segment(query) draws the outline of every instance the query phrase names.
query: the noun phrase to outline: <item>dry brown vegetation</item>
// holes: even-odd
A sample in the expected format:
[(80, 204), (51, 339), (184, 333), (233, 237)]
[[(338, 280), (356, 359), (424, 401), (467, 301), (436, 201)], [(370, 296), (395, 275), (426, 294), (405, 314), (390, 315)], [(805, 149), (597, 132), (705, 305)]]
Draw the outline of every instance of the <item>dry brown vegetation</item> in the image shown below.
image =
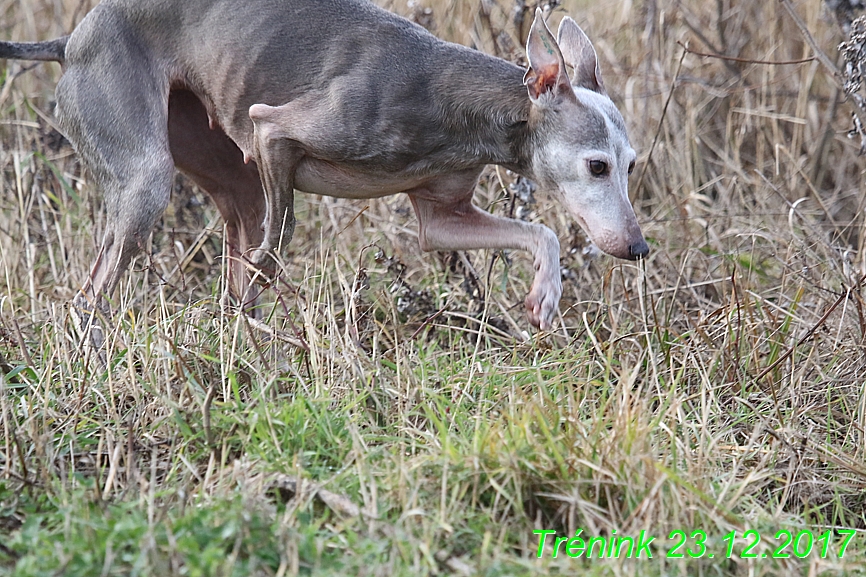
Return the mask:
[[(866, 270), (864, 161), (850, 138), (851, 108), (834, 77), (821, 65), (782, 2), (671, 0), (573, 1), (554, 8), (551, 23), (570, 13), (597, 44), (606, 85), (625, 116), (639, 160), (632, 182), (633, 201), (653, 252), (641, 266), (595, 255), (580, 230), (539, 191), (536, 202), (518, 192), (513, 175), (490, 169), (477, 188), (478, 205), (544, 222), (561, 235), (564, 289), (560, 326), (550, 334), (533, 334), (521, 311), (532, 265), (525, 254), (421, 254), (413, 215), (405, 198), (357, 202), (302, 196), (295, 209), (300, 220), (280, 286), (266, 295), (274, 311), (260, 327), (219, 306), (222, 224), (203, 196), (179, 179), (174, 203), (116, 297), (117, 325), (108, 345), (109, 369), (101, 369), (80, 346), (66, 306), (85, 277), (104, 228), (102, 201), (69, 147), (53, 128), (51, 99), (60, 67), (8, 62), (0, 93), (0, 512), (0, 570), (29, 574), (328, 574), (387, 575), (464, 574), (721, 575), (858, 574), (866, 570), (866, 322), (861, 281)], [(514, 0), (401, 0), (384, 3), (445, 37), (516, 61), (523, 56)], [(536, 559), (537, 528), (573, 535), (581, 527), (586, 535), (657, 535), (652, 561)], [(723, 535), (753, 529), (764, 537), (754, 552), (772, 554), (778, 529), (822, 533), (829, 528), (860, 530), (840, 560), (835, 542), (827, 558), (742, 559), (743, 538), (728, 561)], [(2, 39), (37, 39), (67, 33), (94, 3), (87, 0), (0, 2)], [(817, 0), (791, 4), (818, 45), (835, 64), (844, 35), (834, 15)], [(715, 559), (665, 559), (671, 530), (704, 530)]]

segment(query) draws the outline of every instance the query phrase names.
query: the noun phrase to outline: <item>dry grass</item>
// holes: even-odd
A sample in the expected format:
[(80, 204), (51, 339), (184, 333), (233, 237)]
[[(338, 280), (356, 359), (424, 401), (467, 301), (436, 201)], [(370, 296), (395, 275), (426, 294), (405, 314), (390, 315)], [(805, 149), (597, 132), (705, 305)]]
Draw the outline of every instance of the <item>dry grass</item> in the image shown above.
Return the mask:
[[(8, 63), (0, 97), (0, 283), (0, 570), (21, 574), (263, 575), (308, 574), (394, 575), (461, 574), (722, 575), (859, 574), (866, 571), (866, 365), (864, 305), (859, 280), (866, 269), (862, 215), (866, 198), (857, 143), (846, 138), (851, 110), (818, 62), (768, 66), (747, 60), (794, 61), (813, 55), (780, 2), (657, 0), (589, 3), (575, 0), (554, 13), (573, 15), (596, 42), (606, 83), (625, 115), (640, 162), (632, 183), (636, 209), (653, 252), (642, 267), (592, 255), (581, 232), (541, 195), (537, 204), (512, 197), (509, 174), (491, 170), (478, 186), (477, 203), (500, 213), (516, 210), (557, 230), (563, 243), (564, 300), (560, 327), (552, 334), (533, 334), (521, 312), (532, 269), (524, 254), (422, 255), (410, 207), (402, 197), (365, 203), (304, 196), (298, 203), (299, 226), (266, 324), (257, 327), (219, 307), (222, 225), (204, 198), (180, 180), (176, 200), (116, 296), (117, 326), (109, 342), (110, 369), (100, 369), (79, 346), (66, 306), (88, 271), (105, 223), (100, 199), (69, 147), (52, 131), (51, 98), (59, 67)], [(404, 1), (390, 3), (448, 38), (518, 59), (520, 40), (510, 1), (420, 0), (411, 8)], [(570, 535), (579, 527), (588, 535), (657, 535), (655, 558), (637, 561), (535, 558), (538, 528)], [(725, 533), (755, 529), (764, 537), (756, 553), (773, 553), (776, 531), (805, 529), (817, 535), (829, 528), (857, 528), (845, 556), (740, 559), (745, 541), (738, 538), (734, 559), (724, 560)], [(40, 39), (69, 31), (91, 2), (34, 0), (0, 4), (2, 38)], [(817, 0), (794, 4), (819, 46), (834, 59), (843, 33)], [(671, 530), (705, 530), (713, 559), (665, 559)], [(739, 57), (731, 61), (683, 53), (682, 42), (694, 51)]]

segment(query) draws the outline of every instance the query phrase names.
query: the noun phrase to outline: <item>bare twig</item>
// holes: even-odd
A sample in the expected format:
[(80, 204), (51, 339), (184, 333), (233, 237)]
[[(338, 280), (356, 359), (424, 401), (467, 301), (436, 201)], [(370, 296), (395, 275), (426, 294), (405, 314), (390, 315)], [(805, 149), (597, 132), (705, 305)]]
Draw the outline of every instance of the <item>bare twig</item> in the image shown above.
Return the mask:
[(358, 517), (363, 511), (353, 502), (347, 497), (321, 488), (321, 485), (314, 485), (304, 491), (298, 486), (302, 484), (297, 478), (282, 474), (277, 474), (269, 484), (269, 489), (279, 489), (287, 492), (295, 496), (302, 492), (304, 496), (310, 495), (318, 499), (333, 511), (345, 517)]
[(814, 61), (817, 57), (811, 57), (794, 60), (781, 61), (759, 60), (735, 57), (714, 53), (705, 53), (696, 51), (689, 49), (681, 40), (676, 42), (688, 53), (701, 57), (705, 57), (741, 63), (763, 65), (790, 65), (806, 63)]
[(779, 0), (791, 17), (818, 60), (837, 81), (841, 83), (842, 75), (838, 68), (829, 57), (818, 45), (806, 26), (805, 22), (800, 18), (790, 1), (791, 0)]
[[(829, 317), (835, 310), (841, 304), (849, 297), (851, 293), (859, 289), (866, 279), (866, 274), (864, 274), (855, 285), (842, 293), (834, 303), (827, 310), (817, 322), (808, 330), (806, 334), (802, 337), (782, 355), (774, 362), (760, 373), (754, 380), (755, 382), (759, 381), (791, 356), (796, 349), (813, 336), (816, 331), (826, 322)], [(775, 385), (771, 384), (774, 396), (775, 398)]]

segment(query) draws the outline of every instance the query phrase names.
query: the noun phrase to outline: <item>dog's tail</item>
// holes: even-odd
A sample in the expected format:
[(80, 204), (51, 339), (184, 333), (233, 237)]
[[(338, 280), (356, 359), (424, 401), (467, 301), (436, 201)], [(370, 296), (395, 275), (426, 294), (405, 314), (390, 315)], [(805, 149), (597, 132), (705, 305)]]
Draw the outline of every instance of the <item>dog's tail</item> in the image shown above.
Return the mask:
[(70, 36), (65, 36), (53, 40), (41, 42), (10, 42), (0, 41), (0, 59), (8, 59), (42, 61), (54, 61), (62, 63), (65, 61), (66, 46)]

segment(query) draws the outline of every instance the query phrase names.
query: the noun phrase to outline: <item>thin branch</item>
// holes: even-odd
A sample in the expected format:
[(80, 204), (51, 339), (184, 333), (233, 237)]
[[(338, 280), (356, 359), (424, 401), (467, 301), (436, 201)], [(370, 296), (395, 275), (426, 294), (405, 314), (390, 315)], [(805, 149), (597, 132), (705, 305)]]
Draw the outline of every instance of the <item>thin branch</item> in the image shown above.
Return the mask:
[(838, 87), (845, 93), (852, 97), (848, 100), (852, 113), (856, 133), (861, 135), (860, 155), (866, 153), (866, 134), (863, 129), (866, 125), (866, 117), (857, 102), (851, 103), (855, 98), (855, 94), (849, 94), (846, 88), (844, 75), (825, 52), (820, 48), (803, 21), (796, 12), (790, 0), (779, 0), (786, 10), (819, 61), (834, 79)]
[[(829, 317), (841, 303), (845, 301), (854, 292), (858, 290), (866, 279), (866, 275), (863, 275), (854, 286), (843, 292), (833, 304), (828, 308), (820, 319), (792, 346), (779, 358), (755, 377), (754, 381), (758, 382), (765, 376), (776, 368), (791, 356), (795, 350), (807, 340), (812, 337), (817, 330), (826, 322)], [(775, 395), (775, 387), (773, 389)]]
[(795, 24), (799, 29), (805, 40), (812, 50), (818, 60), (833, 76), (842, 88), (842, 75), (840, 71), (827, 54), (820, 48), (803, 21), (796, 12), (790, 0), (779, 0), (791, 17)]
[(676, 41), (687, 53), (702, 57), (706, 57), (735, 62), (748, 64), (767, 65), (789, 65), (800, 64), (815, 61), (816, 57), (810, 57), (801, 59), (784, 61), (757, 60), (723, 55), (719, 54), (698, 52), (690, 49), (680, 41)]

